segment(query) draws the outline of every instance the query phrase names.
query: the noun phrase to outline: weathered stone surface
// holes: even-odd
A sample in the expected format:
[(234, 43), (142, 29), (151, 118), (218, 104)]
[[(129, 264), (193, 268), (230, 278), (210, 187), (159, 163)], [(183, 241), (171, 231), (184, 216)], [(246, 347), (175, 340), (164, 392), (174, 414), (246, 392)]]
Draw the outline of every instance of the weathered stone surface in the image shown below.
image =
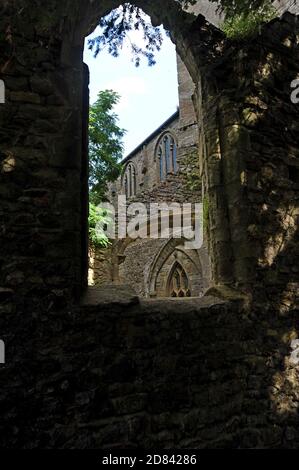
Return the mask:
[[(0, 9), (1, 46), (0, 71), (7, 88), (7, 102), (0, 106), (0, 195), (0, 302), (0, 337), (5, 341), (7, 361), (0, 374), (1, 446), (5, 448), (105, 448), (117, 447), (164, 448), (250, 447), (298, 448), (298, 367), (291, 359), (293, 341), (298, 339), (298, 178), (295, 161), (299, 157), (297, 127), (299, 107), (290, 102), (290, 83), (298, 74), (298, 18), (288, 15), (263, 27), (258, 37), (247, 43), (227, 43), (222, 35), (199, 17), (194, 21), (187, 15), (173, 14), (174, 2), (136, 1), (158, 21), (163, 21), (169, 28), (196, 86), (195, 102), (198, 122), (202, 130), (204, 191), (214, 283), (230, 284), (252, 296), (251, 308), (241, 310), (237, 302), (224, 303), (219, 301), (197, 306), (192, 302), (153, 302), (129, 304), (124, 308), (117, 303), (79, 308), (75, 300), (80, 296), (82, 283), (82, 193), (84, 160), (82, 156), (82, 47), (84, 38), (103, 13), (103, 2), (55, 1), (35, 3), (23, 1), (22, 15), (15, 15), (16, 1), (2, 2)], [(47, 96), (29, 91), (31, 77), (36, 76), (53, 81), (53, 73), (60, 75), (55, 92)], [(49, 190), (49, 201), (43, 210), (32, 202), (36, 194), (23, 195), (25, 190)], [(38, 135), (35, 125), (41, 119), (58, 129), (54, 135), (38, 124)], [(112, 1), (105, 3), (105, 12), (120, 4)], [(249, 241), (250, 251), (243, 249)]]
[[(180, 109), (124, 159), (122, 174), (117, 180), (109, 185), (108, 199), (114, 206), (118, 219), (118, 196), (127, 196), (127, 204), (136, 203), (145, 203), (150, 217), (149, 203), (162, 204), (180, 204), (180, 210), (184, 209), (182, 204), (192, 204), (193, 215), (195, 208), (194, 203), (199, 204), (202, 200), (202, 184), (200, 174), (200, 166), (198, 142), (199, 132), (192, 97), (196, 88), (182, 60), (178, 56), (178, 74)], [(147, 239), (133, 239), (128, 237), (125, 241), (116, 239), (107, 250), (90, 248), (89, 276), (91, 285), (104, 285), (112, 281), (122, 284), (130, 284), (142, 298), (169, 297), (178, 293), (194, 297), (202, 296), (210, 281), (210, 264), (205, 245), (202, 249), (185, 249), (186, 241), (182, 230), (180, 243), (169, 243), (169, 238)], [(176, 263), (186, 275), (185, 289), (175, 292), (169, 288)], [(169, 140), (169, 155), (166, 162), (166, 155), (161, 156), (160, 149), (165, 147), (166, 135)], [(165, 174), (161, 177), (161, 160)]]
[(33, 92), (41, 95), (46, 96), (50, 95), (54, 90), (54, 87), (50, 80), (46, 77), (47, 78), (38, 77), (40, 76), (35, 76), (30, 79), (30, 83), (32, 91)]
[(82, 307), (96, 307), (94, 308), (104, 307), (111, 304), (112, 305), (116, 304), (122, 307), (133, 305), (140, 302), (139, 301), (138, 297), (134, 291), (130, 286), (119, 286), (112, 285), (104, 287), (90, 287), (87, 292), (83, 297), (81, 303)]
[(37, 93), (21, 92), (11, 92), (10, 97), (11, 100), (16, 102), (29, 103), (36, 104), (40, 104), (40, 97)]

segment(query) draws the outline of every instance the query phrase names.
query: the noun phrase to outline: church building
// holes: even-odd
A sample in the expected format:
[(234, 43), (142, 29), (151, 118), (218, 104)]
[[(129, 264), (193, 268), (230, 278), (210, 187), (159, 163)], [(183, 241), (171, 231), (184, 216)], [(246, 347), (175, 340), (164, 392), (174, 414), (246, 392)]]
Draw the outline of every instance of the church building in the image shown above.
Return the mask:
[[(126, 196), (127, 204), (134, 202), (164, 204), (195, 204), (203, 203), (200, 171), (201, 149), (198, 145), (200, 132), (196, 119), (192, 98), (194, 91), (194, 84), (182, 60), (177, 55), (179, 96), (179, 109), (164, 122), (133, 151), (123, 161), (122, 174), (115, 183), (110, 184), (108, 199), (117, 208), (118, 195)], [(90, 260), (89, 279), (90, 285), (105, 285), (109, 284), (128, 285), (142, 298), (169, 297), (177, 298), (202, 296), (209, 286), (209, 261), (206, 243), (199, 249), (186, 249), (184, 237), (133, 239), (129, 237), (121, 240), (113, 240), (110, 248), (90, 250)]]

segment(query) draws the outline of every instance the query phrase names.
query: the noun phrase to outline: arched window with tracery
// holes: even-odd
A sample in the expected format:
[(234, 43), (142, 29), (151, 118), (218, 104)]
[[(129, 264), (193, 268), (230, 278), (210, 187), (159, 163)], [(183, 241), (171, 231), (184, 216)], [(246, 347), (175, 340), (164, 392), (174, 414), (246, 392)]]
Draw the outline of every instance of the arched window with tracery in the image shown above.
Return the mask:
[(180, 263), (176, 262), (171, 271), (168, 282), (168, 293), (169, 297), (177, 298), (182, 297), (180, 298), (187, 297), (191, 297), (191, 291), (188, 277), (185, 270)]
[(161, 137), (158, 143), (157, 150), (157, 154), (159, 166), (159, 175), (161, 181), (165, 180), (169, 174), (177, 174), (177, 146), (174, 137), (168, 132)]
[(124, 181), (124, 188), (126, 196), (127, 197), (132, 197), (136, 195), (137, 189), (137, 174), (135, 166), (133, 163), (129, 163), (126, 168), (123, 181)]

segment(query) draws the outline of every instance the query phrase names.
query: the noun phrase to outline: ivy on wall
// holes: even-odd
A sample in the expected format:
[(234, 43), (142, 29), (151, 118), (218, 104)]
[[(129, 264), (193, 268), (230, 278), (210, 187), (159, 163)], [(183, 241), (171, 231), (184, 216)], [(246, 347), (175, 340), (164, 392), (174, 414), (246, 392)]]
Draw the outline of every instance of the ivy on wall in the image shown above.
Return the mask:
[(245, 10), (244, 11), (240, 10), (240, 12), (233, 15), (228, 15), (223, 23), (222, 22), (221, 28), (229, 39), (245, 39), (255, 35), (259, 32), (261, 27), (262, 23), (267, 22), (271, 20), (277, 16), (277, 13), (270, 0), (265, 0), (259, 7)]
[(200, 175), (198, 161), (199, 157), (198, 156), (198, 151), (194, 151), (185, 157), (185, 163), (187, 171), (186, 172), (186, 185), (187, 189), (193, 192), (196, 192), (201, 190), (202, 186), (202, 181)]

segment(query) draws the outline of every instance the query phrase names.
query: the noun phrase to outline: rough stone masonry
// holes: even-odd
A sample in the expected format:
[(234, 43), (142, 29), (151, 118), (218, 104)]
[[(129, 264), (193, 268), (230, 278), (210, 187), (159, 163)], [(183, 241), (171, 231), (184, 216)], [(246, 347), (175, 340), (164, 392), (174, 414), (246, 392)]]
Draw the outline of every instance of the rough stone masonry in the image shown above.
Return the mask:
[(6, 364), (0, 366), (0, 440), (2, 448), (128, 448), (137, 447), (218, 448), (296, 448), (299, 444), (298, 409), (298, 364), (293, 360), (298, 330), (298, 277), (299, 154), (298, 129), (299, 107), (290, 101), (290, 82), (299, 75), (297, 16), (287, 13), (262, 28), (260, 34), (250, 42), (230, 42), (203, 17), (181, 12), (175, 2), (166, 0), (157, 10), (155, 2), (135, 0), (158, 23), (165, 23), (196, 86), (195, 104), (198, 123), (202, 130), (204, 194), (207, 202), (209, 250), (211, 258), (213, 287), (203, 299), (178, 301), (141, 301), (127, 290), (106, 289), (88, 293), (80, 303), (78, 293), (85, 291), (85, 243), (87, 175), (86, 106), (82, 56), (84, 39), (101, 17), (120, 3), (112, 1), (46, 1), (12, 0), (0, 3), (0, 78), (5, 84), (5, 104), (0, 105), (0, 334), (6, 346)]

